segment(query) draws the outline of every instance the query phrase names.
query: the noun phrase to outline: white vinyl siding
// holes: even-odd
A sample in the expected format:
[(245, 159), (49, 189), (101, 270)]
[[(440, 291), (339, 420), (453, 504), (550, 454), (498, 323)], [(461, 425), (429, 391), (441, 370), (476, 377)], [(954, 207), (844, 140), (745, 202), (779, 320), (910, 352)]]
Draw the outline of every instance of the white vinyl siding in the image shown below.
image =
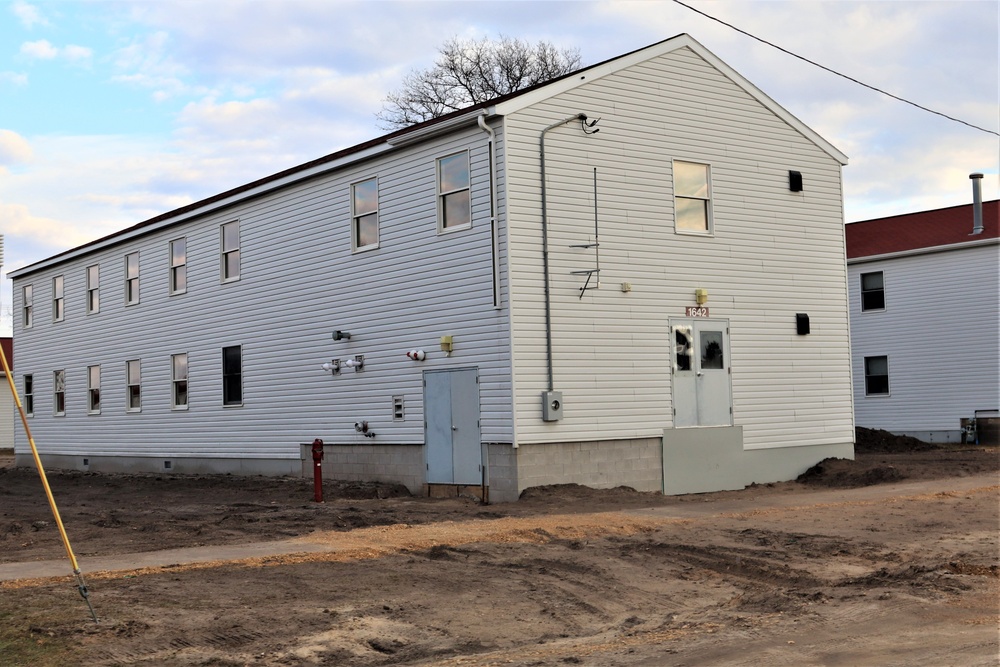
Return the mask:
[[(90, 364), (102, 363), (105, 388), (126, 387), (125, 360), (142, 358), (142, 410), (138, 413), (104, 409), (101, 431), (116, 433), (114, 439), (86, 428), (55, 428), (51, 419), (34, 418), (33, 431), (51, 453), (158, 457), (172, 455), (233, 459), (299, 459), (299, 444), (319, 437), (329, 444), (358, 444), (353, 423), (363, 416), (378, 435), (375, 444), (422, 444), (422, 376), (423, 370), (477, 366), (480, 374), (483, 440), (489, 442), (511, 442), (510, 354), (507, 312), (493, 308), (488, 135), (474, 125), (440, 141), (417, 144), (322, 177), (306, 180), (231, 208), (128, 240), (127, 250), (141, 252), (143, 276), (160, 274), (162, 280), (142, 282), (142, 308), (105, 307), (100, 318), (68, 318), (72, 328), (34, 326), (31, 336), (18, 337), (18, 365), (22, 372), (50, 373), (51, 350), (58, 349), (67, 369), (79, 369), (72, 386), (84, 387), (83, 370)], [(462, 234), (437, 234), (437, 157), (466, 151), (471, 169), (472, 217), (478, 223)], [(380, 251), (354, 254), (351, 236), (351, 184), (379, 173)], [(110, 245), (35, 273), (38, 281), (66, 272), (68, 294), (82, 294), (85, 265), (122, 261), (123, 245)], [(234, 331), (243, 347), (242, 408), (226, 409), (221, 403), (222, 348), (234, 344)], [(219, 284), (220, 224), (240, 219), (241, 281)], [(171, 354), (187, 353), (190, 372), (187, 410), (172, 410)], [(365, 372), (332, 376), (319, 367), (325, 360), (353, 358), (355, 354), (365, 355)], [(184, 269), (186, 296), (172, 299), (168, 274), (176, 267)], [(389, 407), (392, 395), (405, 397), (408, 419), (394, 422)], [(85, 416), (82, 390), (65, 419), (75, 427)], [(453, 335), (457, 351), (449, 358), (439, 349), (440, 336)], [(426, 349), (427, 361), (413, 362), (404, 355), (409, 349)], [(353, 340), (332, 341), (331, 332), (338, 329), (354, 333)], [(170, 253), (171, 242), (181, 241), (182, 252)], [(506, 251), (506, 235), (500, 234), (500, 253)]]
[[(975, 410), (996, 409), (1000, 404), (1000, 334), (997, 326), (1000, 298), (996, 277), (1000, 274), (1000, 243), (995, 241), (984, 245), (882, 259), (851, 259), (848, 264), (851, 293), (851, 326), (855, 384), (854, 394), (856, 421), (859, 426), (912, 433), (959, 431), (962, 418), (971, 418)], [(861, 313), (860, 274), (883, 272), (891, 307), (882, 312)], [(867, 396), (865, 390), (864, 357), (887, 355), (890, 363), (890, 396)]]
[[(733, 421), (742, 428), (746, 449), (853, 442), (850, 360), (839, 162), (686, 47), (602, 77), (512, 114), (506, 119), (509, 195), (512, 319), (518, 443), (569, 442), (607, 438), (657, 437), (672, 424), (669, 317), (683, 317), (698, 288), (706, 289), (711, 317), (730, 321)], [(545, 135), (555, 390), (563, 391), (564, 420), (542, 422), (540, 393), (547, 388), (544, 323), (538, 147), (540, 130), (553, 122), (581, 112), (600, 120), (598, 134), (584, 135), (578, 123), (569, 123)], [(671, 163), (673, 159), (711, 165), (713, 236), (675, 234)], [(595, 267), (594, 249), (575, 247), (594, 240), (594, 168), (597, 172), (600, 286), (580, 296), (585, 277), (571, 272)], [(789, 167), (803, 171), (809, 188), (796, 194), (787, 189)], [(795, 313), (809, 313), (812, 334), (796, 336)]]

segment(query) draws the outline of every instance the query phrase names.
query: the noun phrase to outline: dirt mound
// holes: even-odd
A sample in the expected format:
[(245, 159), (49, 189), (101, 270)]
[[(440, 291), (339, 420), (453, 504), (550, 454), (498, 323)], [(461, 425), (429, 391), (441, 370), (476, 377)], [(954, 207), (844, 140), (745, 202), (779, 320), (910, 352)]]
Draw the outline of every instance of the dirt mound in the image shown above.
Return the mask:
[(852, 461), (844, 459), (827, 458), (813, 466), (800, 475), (795, 481), (812, 486), (820, 486), (834, 488), (853, 488), (900, 481), (907, 477), (895, 467), (890, 465), (875, 465), (871, 467), (860, 467)]
[(642, 497), (644, 494), (629, 486), (620, 486), (608, 489), (597, 489), (573, 483), (567, 484), (546, 485), (526, 488), (520, 495), (521, 500), (554, 498), (567, 499), (585, 499), (589, 500), (608, 499), (620, 499), (626, 497)]
[(919, 451), (927, 451), (941, 449), (937, 445), (925, 442), (909, 436), (896, 435), (884, 430), (855, 427), (855, 452), (888, 453)]

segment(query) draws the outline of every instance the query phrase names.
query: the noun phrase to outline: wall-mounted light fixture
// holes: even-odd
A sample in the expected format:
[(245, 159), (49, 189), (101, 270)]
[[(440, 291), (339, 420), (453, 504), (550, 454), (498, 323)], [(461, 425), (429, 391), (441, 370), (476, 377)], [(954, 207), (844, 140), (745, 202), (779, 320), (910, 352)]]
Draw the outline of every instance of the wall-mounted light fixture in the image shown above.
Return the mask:
[(408, 351), (405, 355), (410, 359), (414, 361), (423, 361), (427, 358), (424, 350), (415, 350), (417, 349)]
[(695, 299), (697, 304), (701, 305), (705, 304), (708, 300), (709, 295), (707, 289), (701, 288), (697, 288), (695, 291)]
[(338, 330), (334, 331), (332, 336), (334, 341), (345, 340), (350, 340), (352, 336), (349, 332)]
[(363, 355), (356, 355), (353, 359), (349, 359), (342, 363), (346, 368), (353, 368), (357, 372), (361, 372), (364, 368), (365, 360)]
[(331, 361), (326, 363), (322, 364), (322, 369), (335, 375), (339, 374), (341, 370), (341, 361), (338, 359), (332, 359)]
[(440, 336), (440, 347), (443, 352), (450, 356), (453, 350), (453, 336), (450, 335)]
[(372, 431), (369, 430), (369, 425), (367, 421), (355, 422), (354, 427), (357, 432), (368, 438), (374, 438), (376, 434)]

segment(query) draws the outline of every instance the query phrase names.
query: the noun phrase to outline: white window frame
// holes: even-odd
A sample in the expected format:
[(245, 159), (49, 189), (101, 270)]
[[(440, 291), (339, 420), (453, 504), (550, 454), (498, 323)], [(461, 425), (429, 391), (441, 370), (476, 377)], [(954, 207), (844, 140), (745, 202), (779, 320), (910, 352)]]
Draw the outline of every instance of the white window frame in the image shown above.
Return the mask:
[[(125, 306), (138, 304), (140, 301), (139, 291), (140, 287), (140, 253), (137, 251), (125, 255)], [(134, 267), (131, 265), (133, 259), (134, 261)]]
[(22, 325), (24, 329), (32, 328), (33, 324), (33, 284), (27, 284), (22, 287)]
[[(674, 219), (675, 233), (684, 235), (705, 236), (714, 236), (713, 189), (712, 166), (708, 163), (689, 160), (673, 159), (672, 164), (672, 179), (674, 199)], [(678, 193), (677, 164), (700, 166), (705, 168), (707, 193), (705, 197), (690, 193)], [(701, 201), (705, 203), (706, 229), (689, 229), (680, 227), (677, 213), (678, 207), (678, 200)]]
[[(190, 388), (189, 377), (190, 373), (188, 353), (178, 353), (171, 355), (171, 385), (170, 389), (171, 403), (171, 409), (181, 411), (189, 409), (190, 401)], [(184, 388), (185, 402), (182, 404), (177, 402), (179, 383), (184, 383)], [(177, 360), (183, 356), (184, 364), (184, 372), (182, 377), (177, 374)]]
[[(352, 252), (363, 252), (379, 248), (380, 244), (379, 185), (379, 180), (377, 176), (361, 180), (351, 184)], [(361, 211), (358, 210), (357, 187), (374, 181), (375, 187), (375, 194), (374, 209)], [(375, 215), (375, 241), (361, 246), (361, 234), (360, 224), (361, 220), (371, 215)]]
[(52, 278), (53, 301), (52, 299), (53, 307), (52, 313), (53, 317), (53, 322), (62, 322), (65, 318), (65, 280), (63, 275), (57, 275)]
[[(241, 232), (239, 220), (234, 220), (220, 225), (220, 279), (222, 283), (236, 282), (240, 280), (241, 272)], [(235, 247), (226, 245), (226, 231), (233, 228), (236, 230), (236, 242)], [(230, 274), (230, 259), (235, 266), (235, 272)]]
[(86, 295), (87, 314), (95, 314), (100, 312), (100, 264), (91, 265), (86, 268), (86, 284), (87, 288)]
[[(859, 304), (861, 312), (884, 312), (887, 306), (886, 295), (885, 274), (883, 270), (877, 270), (873, 271), (860, 272), (858, 277), (859, 283)], [(875, 308), (865, 308), (864, 299), (866, 291), (864, 288), (864, 277), (873, 274), (881, 274), (881, 280), (882, 306)], [(872, 292), (876, 290), (868, 290), (868, 292)]]
[[(170, 295), (177, 295), (187, 293), (187, 248), (186, 237), (179, 237), (168, 242), (168, 261), (169, 265), (168, 284), (168, 290)], [(175, 246), (180, 243), (183, 243), (183, 259), (179, 261), (175, 261)], [(177, 288), (179, 282), (176, 276), (183, 276), (183, 287)]]
[[(53, 372), (53, 416), (65, 416), (66, 412), (66, 377), (65, 370), (57, 370)], [(59, 409), (61, 401), (62, 406), (62, 410)]]
[(22, 378), (22, 386), (25, 399), (24, 404), (26, 416), (33, 416), (34, 412), (34, 381), (33, 374), (25, 374)]
[[(438, 233), (442, 234), (469, 229), (472, 225), (471, 158), (468, 150), (463, 150), (436, 158), (436, 178)], [(442, 162), (460, 155), (464, 155), (467, 169), (468, 181), (465, 186), (444, 191), (442, 187)], [(445, 226), (446, 218), (446, 208), (445, 201), (448, 196), (467, 190), (469, 199), (469, 219), (467, 223)]]
[[(141, 359), (126, 360), (125, 378), (126, 376), (126, 412), (141, 412), (142, 406), (142, 391), (141, 386), (142, 382)], [(138, 399), (138, 405), (133, 405), (133, 388), (135, 388), (135, 395)], [(133, 375), (133, 368), (136, 373)]]
[(88, 414), (101, 414), (101, 369), (100, 365), (93, 365), (87, 367), (88, 387)]
[[(865, 397), (887, 397), (891, 395), (891, 387), (889, 361), (888, 355), (867, 355), (863, 357), (863, 368), (862, 368), (865, 386)], [(868, 359), (885, 359), (886, 369), (885, 375), (886, 381), (886, 391), (874, 393), (869, 391), (868, 380), (870, 376), (868, 372)], [(875, 377), (882, 377), (880, 376), (872, 376)]]

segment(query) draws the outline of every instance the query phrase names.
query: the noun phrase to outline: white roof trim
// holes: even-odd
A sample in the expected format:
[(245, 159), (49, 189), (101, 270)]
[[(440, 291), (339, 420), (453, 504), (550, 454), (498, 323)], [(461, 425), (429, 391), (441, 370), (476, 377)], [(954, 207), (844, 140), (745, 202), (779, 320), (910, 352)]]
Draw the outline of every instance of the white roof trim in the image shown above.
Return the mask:
[(1000, 244), (1000, 238), (994, 237), (990, 238), (938, 246), (918, 248), (877, 255), (873, 255), (851, 258), (846, 261), (848, 265), (865, 263), (919, 255), (961, 250), (966, 249), (997, 244)]
[(775, 114), (843, 165), (848, 165), (848, 157), (771, 98), (689, 35), (683, 34), (583, 70), (575, 74), (528, 92), (496, 105), (496, 114), (507, 115), (589, 82), (617, 72), (623, 69), (682, 48), (689, 48), (712, 65)]

